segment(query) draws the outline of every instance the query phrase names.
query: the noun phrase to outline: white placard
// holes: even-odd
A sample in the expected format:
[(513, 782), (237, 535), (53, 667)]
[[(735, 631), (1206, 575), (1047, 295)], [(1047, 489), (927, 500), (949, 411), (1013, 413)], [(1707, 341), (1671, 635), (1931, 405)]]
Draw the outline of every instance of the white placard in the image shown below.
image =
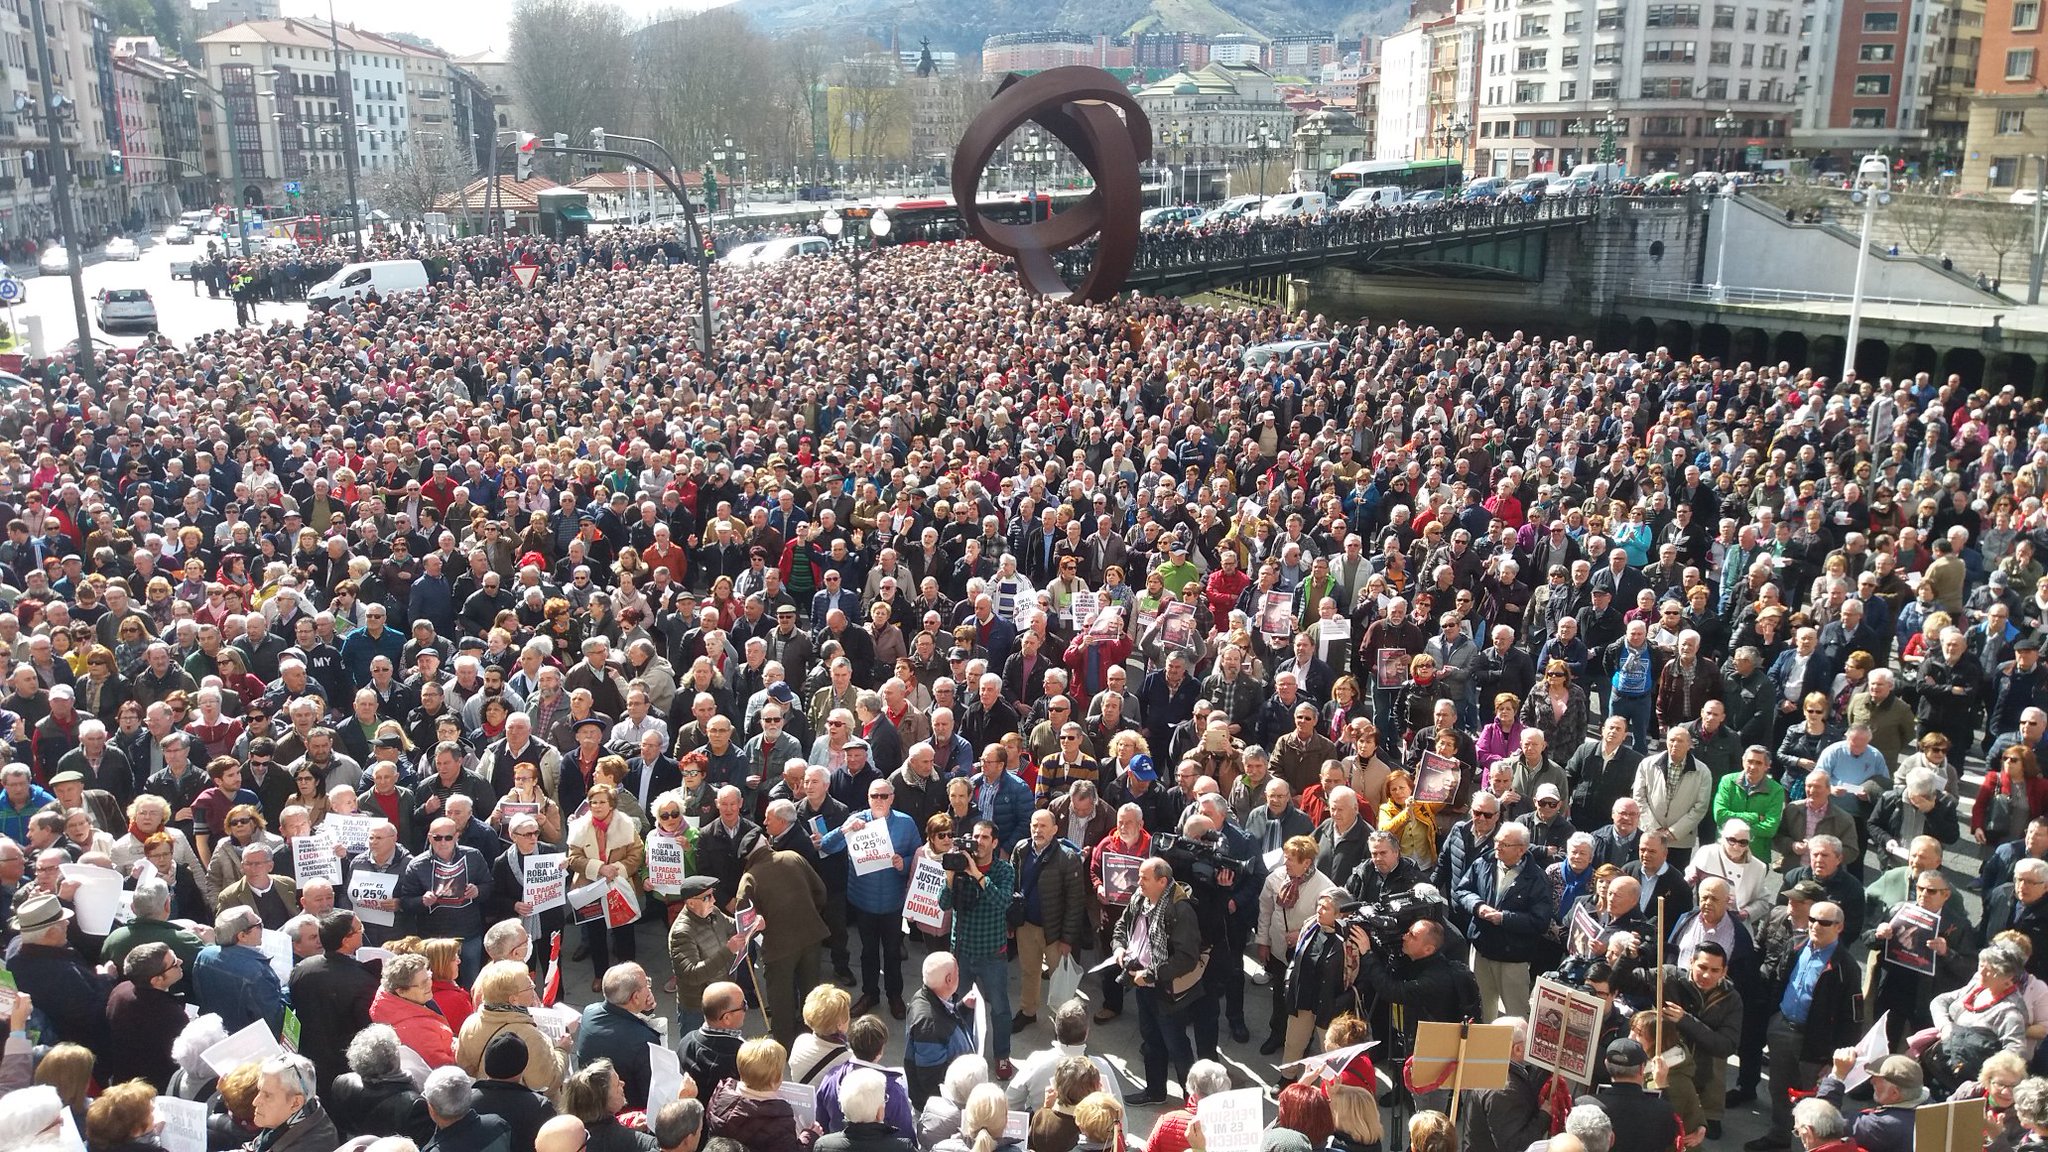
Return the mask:
[(1076, 591), (1070, 598), (1067, 615), (1071, 626), (1077, 630), (1085, 624), (1093, 621), (1098, 609), (1099, 600), (1098, 594), (1092, 591)]
[(368, 901), (381, 901), (393, 899), (398, 876), (359, 869), (348, 880), (346, 891), (358, 919), (363, 923), (389, 927), (395, 925), (395, 912), (367, 906)]
[(1007, 1115), (1003, 1137), (1005, 1141), (1015, 1141), (1021, 1144), (1028, 1142), (1031, 1113), (1027, 1111), (1010, 1110)]
[(649, 882), (653, 891), (665, 895), (679, 895), (681, 883), (684, 877), (684, 844), (675, 837), (657, 831), (649, 834), (646, 841), (645, 862)]
[(219, 1075), (224, 1076), (244, 1064), (258, 1062), (286, 1051), (265, 1021), (257, 1020), (212, 1046), (202, 1054), (203, 1061)]
[(919, 855), (908, 886), (903, 912), (904, 920), (935, 933), (945, 925), (945, 914), (940, 901), (947, 882), (945, 870), (940, 860), (928, 853)]
[(155, 1117), (163, 1126), (157, 1138), (158, 1144), (167, 1152), (208, 1152), (208, 1134), (206, 1125), (207, 1107), (205, 1103), (185, 1100), (167, 1095), (159, 1095), (153, 1102)]
[(1845, 1091), (1853, 1091), (1872, 1078), (1867, 1066), (1875, 1064), (1891, 1052), (1887, 1032), (1889, 1011), (1880, 1015), (1871, 1028), (1855, 1046), (1855, 1059), (1843, 1081)]
[(1208, 1152), (1257, 1152), (1263, 1136), (1264, 1120), (1262, 1088), (1246, 1088), (1203, 1096), (1198, 1103), (1197, 1118), (1202, 1126)]
[(62, 880), (78, 882), (78, 886), (73, 903), (79, 930), (86, 935), (103, 936), (110, 934), (119, 911), (122, 882), (120, 874), (110, 869), (78, 864), (67, 863), (60, 867)]
[(290, 936), (281, 931), (264, 928), (262, 934), (261, 950), (270, 962), (280, 984), (288, 984), (291, 971), (296, 959), (293, 950)]
[(397, 954), (385, 948), (365, 945), (358, 948), (354, 957), (360, 962), (364, 964), (387, 962), (393, 959)]
[(1351, 638), (1352, 627), (1350, 619), (1342, 616), (1321, 619), (1318, 623), (1320, 641), (1325, 645), (1339, 641), (1347, 641)]
[(779, 1097), (789, 1102), (794, 1116), (796, 1129), (801, 1132), (816, 1122), (816, 1088), (812, 1085), (786, 1081), (779, 1086), (777, 1093)]
[(845, 838), (850, 861), (855, 875), (868, 875), (891, 867), (894, 848), (886, 822), (869, 822), (859, 830), (847, 834)]
[(996, 1064), (992, 1054), (992, 1037), (989, 1029), (990, 1019), (985, 997), (977, 985), (972, 991), (974, 1041), (977, 1049), (991, 1068)]
[(657, 1115), (663, 1106), (679, 1097), (683, 1086), (683, 1074), (678, 1054), (663, 1043), (649, 1042), (647, 1046), (649, 1052), (650, 1074), (645, 1112), (650, 1116)]
[(580, 1013), (575, 1009), (562, 1004), (552, 1005), (533, 1005), (528, 1011), (536, 1026), (552, 1043), (557, 1042), (567, 1031), (570, 1025), (580, 1019)]
[(302, 890), (312, 880), (326, 880), (337, 888), (343, 883), (341, 861), (334, 854), (335, 843), (331, 837), (316, 834), (308, 837), (292, 837), (291, 842), (296, 885)]
[(531, 903), (535, 914), (560, 906), (565, 902), (567, 889), (566, 853), (527, 856), (524, 860), (523, 883), (526, 900)]
[(322, 822), (319, 831), (331, 836), (351, 854), (362, 852), (368, 848), (371, 830), (381, 817), (359, 812), (351, 814), (341, 814), (329, 813)]

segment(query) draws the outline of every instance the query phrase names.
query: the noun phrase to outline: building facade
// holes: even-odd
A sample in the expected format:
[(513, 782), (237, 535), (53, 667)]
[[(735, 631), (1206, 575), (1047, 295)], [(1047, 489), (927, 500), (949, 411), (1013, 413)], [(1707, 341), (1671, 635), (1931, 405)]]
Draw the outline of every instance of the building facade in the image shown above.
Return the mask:
[(1566, 0), (1536, 4), (1480, 0), (1485, 29), (1471, 172), (1482, 176), (1559, 171), (1596, 159), (1608, 145), (1630, 175), (1717, 168), (1785, 154), (1792, 125), (1801, 38), (1796, 0), (1712, 0), (1642, 3), (1620, 0)]
[(2042, 58), (2048, 51), (2048, 35), (2044, 35), (2040, 0), (1988, 0), (1983, 15), (1981, 51), (1969, 113), (1960, 184), (1964, 191), (2009, 194), (2013, 189), (2037, 187), (2040, 177), (2037, 158), (2048, 153), (2048, 65)]
[(1010, 72), (1027, 73), (1069, 65), (1085, 65), (1106, 68), (1128, 68), (1133, 66), (1133, 51), (1131, 38), (1053, 29), (1038, 31), (997, 35), (985, 39), (982, 49), (981, 74), (995, 79)]
[(1961, 20), (1961, 0), (1811, 0), (1802, 8), (1798, 87), (1791, 142), (1808, 155), (1827, 156), (1852, 169), (1855, 156), (1879, 150), (1897, 156), (1924, 156), (1932, 139), (1936, 87), (1948, 58), (1945, 48), (1952, 27)]

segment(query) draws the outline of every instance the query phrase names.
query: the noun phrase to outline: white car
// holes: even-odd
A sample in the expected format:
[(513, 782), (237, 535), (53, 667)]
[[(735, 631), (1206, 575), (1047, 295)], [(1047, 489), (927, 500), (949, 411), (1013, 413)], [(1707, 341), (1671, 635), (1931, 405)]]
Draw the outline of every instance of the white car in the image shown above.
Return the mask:
[(107, 242), (104, 249), (105, 258), (109, 260), (128, 261), (138, 261), (141, 254), (139, 246), (134, 240), (126, 237), (115, 237)]
[(193, 243), (193, 234), (191, 229), (181, 224), (175, 224), (166, 228), (163, 235), (163, 239), (166, 244), (188, 244)]
[(111, 333), (117, 328), (123, 327), (151, 331), (155, 330), (158, 324), (157, 312), (149, 292), (139, 288), (111, 288), (102, 290), (98, 295), (98, 323), (102, 329)]
[(47, 275), (67, 275), (69, 271), (69, 254), (64, 246), (52, 246), (44, 251), (39, 257), (38, 266), (40, 272)]
[(720, 259), (720, 263), (733, 267), (747, 266), (766, 246), (766, 242), (751, 242), (738, 245), (731, 249)]

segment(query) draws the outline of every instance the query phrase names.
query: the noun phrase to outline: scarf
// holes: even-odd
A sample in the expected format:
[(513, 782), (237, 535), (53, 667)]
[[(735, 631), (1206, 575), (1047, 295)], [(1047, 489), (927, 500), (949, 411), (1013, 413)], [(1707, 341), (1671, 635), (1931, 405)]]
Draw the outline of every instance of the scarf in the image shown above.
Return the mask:
[(1287, 873), (1287, 878), (1275, 899), (1276, 906), (1284, 910), (1290, 910), (1295, 907), (1299, 896), (1300, 880)]

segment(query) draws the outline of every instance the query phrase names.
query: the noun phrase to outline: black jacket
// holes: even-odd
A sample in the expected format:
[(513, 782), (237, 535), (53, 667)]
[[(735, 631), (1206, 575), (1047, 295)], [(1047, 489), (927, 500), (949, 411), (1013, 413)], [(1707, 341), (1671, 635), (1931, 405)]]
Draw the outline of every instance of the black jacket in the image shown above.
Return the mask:
[(1517, 1152), (1548, 1136), (1550, 1116), (1540, 1095), (1546, 1079), (1544, 1071), (1525, 1062), (1510, 1063), (1508, 1083), (1503, 1088), (1474, 1092), (1466, 1114), (1466, 1152)]
[[(1800, 1060), (1825, 1064), (1837, 1049), (1854, 1044), (1862, 1034), (1863, 1026), (1858, 1019), (1858, 1000), (1862, 986), (1859, 968), (1851, 955), (1846, 932), (1816, 982), (1802, 1039)], [(1790, 964), (1797, 966), (1799, 953), (1795, 952)]]
[(494, 1116), (480, 1115), (473, 1110), (454, 1123), (441, 1128), (434, 1134), (431, 1142), (422, 1146), (425, 1152), (514, 1152), (509, 1126), (503, 1120)]
[(1592, 1099), (1608, 1117), (1614, 1133), (1613, 1148), (1643, 1151), (1675, 1148), (1681, 1134), (1677, 1114), (1662, 1097), (1648, 1093), (1640, 1083), (1614, 1083), (1601, 1088)]
[(480, 1080), (475, 1081), (476, 1094), (471, 1110), (476, 1115), (494, 1116), (506, 1123), (510, 1132), (514, 1149), (534, 1148), (539, 1128), (558, 1113), (547, 1099), (516, 1081)]
[(1343, 939), (1339, 933), (1322, 931), (1319, 926), (1312, 924), (1304, 929), (1302, 940), (1293, 952), (1284, 987), (1284, 1003), (1288, 1012), (1312, 1012), (1318, 1028), (1327, 1026), (1339, 1013), (1356, 1010), (1352, 987), (1355, 970), (1348, 964)]
[(361, 1135), (402, 1136), (422, 1144), (433, 1135), (434, 1127), (423, 1099), (407, 1075), (400, 1073), (367, 1083), (355, 1072), (346, 1072), (336, 1077), (322, 1094), (330, 1098), (331, 1112), (336, 1118), (339, 1135), (347, 1140)]
[(683, 1069), (698, 1087), (700, 1095), (708, 1097), (724, 1080), (737, 1078), (737, 1056), (747, 1037), (739, 1032), (705, 1027), (694, 1030), (683, 1037), (679, 1044), (679, 1061)]
[(916, 1144), (902, 1136), (890, 1124), (879, 1122), (851, 1122), (840, 1131), (823, 1136), (812, 1147), (814, 1152), (916, 1152)]
[(1454, 1022), (1481, 1017), (1478, 984), (1470, 969), (1440, 951), (1417, 962), (1401, 957), (1392, 968), (1375, 948), (1360, 955), (1358, 981), (1384, 1002), (1407, 1006), (1402, 1029), (1411, 1045), (1419, 1023), (1425, 1020)]
[[(360, 961), (333, 951), (301, 961), (292, 969), (289, 983), (291, 998), (301, 1026), (299, 1052), (314, 1062), (318, 1084), (324, 1087), (349, 1070), (345, 1053), (352, 1038), (370, 1024), (369, 1008), (378, 988), (378, 977)], [(336, 1114), (346, 1124), (350, 1114), (345, 1112)]]

